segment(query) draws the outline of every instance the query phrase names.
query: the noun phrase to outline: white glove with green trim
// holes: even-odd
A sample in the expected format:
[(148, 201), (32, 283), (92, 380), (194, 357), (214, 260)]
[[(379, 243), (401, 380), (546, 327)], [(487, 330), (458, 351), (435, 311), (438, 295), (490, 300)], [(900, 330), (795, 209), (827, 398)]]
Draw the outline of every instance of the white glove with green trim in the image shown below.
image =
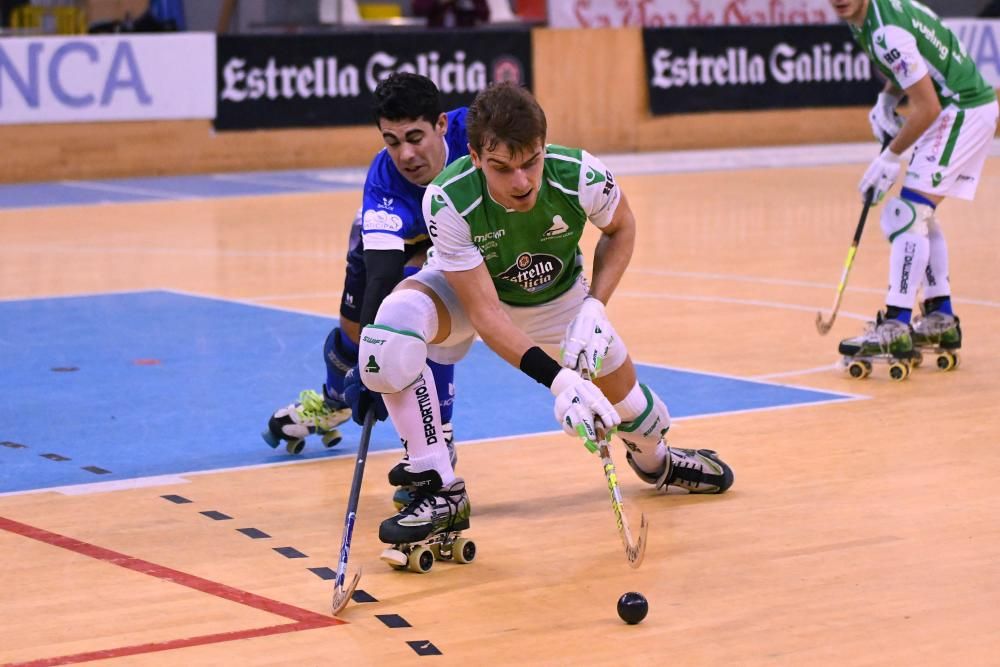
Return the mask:
[(566, 433), (582, 439), (586, 448), (591, 452), (597, 452), (601, 439), (606, 439), (621, 422), (621, 418), (615, 409), (597, 386), (569, 369), (562, 369), (556, 377), (551, 386), (552, 393), (556, 396), (554, 414)]
[(580, 310), (568, 326), (561, 348), (563, 366), (583, 374), (592, 379), (598, 376), (613, 339), (613, 330), (607, 318), (604, 305), (601, 301), (593, 297), (587, 297), (581, 306)]

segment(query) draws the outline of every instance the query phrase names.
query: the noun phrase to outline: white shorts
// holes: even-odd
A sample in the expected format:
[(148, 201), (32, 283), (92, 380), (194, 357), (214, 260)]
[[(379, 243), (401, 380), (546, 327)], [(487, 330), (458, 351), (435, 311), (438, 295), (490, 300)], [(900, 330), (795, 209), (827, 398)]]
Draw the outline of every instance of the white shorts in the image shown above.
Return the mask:
[(917, 141), (902, 186), (923, 193), (969, 200), (973, 199), (996, 131), (1000, 107), (994, 102), (969, 109), (960, 109), (952, 105), (945, 108), (934, 122)]
[[(559, 349), (569, 324), (579, 311), (581, 304), (588, 294), (587, 284), (582, 275), (566, 293), (547, 303), (534, 306), (516, 306), (501, 304), (515, 325), (527, 334), (529, 338), (555, 359), (560, 360)], [(428, 357), (437, 363), (454, 364), (466, 355), (474, 341), (476, 333), (465, 311), (442, 271), (425, 268), (409, 278), (418, 281), (436, 293), (449, 312), (451, 320), (451, 330), (447, 339), (440, 343), (428, 345)], [(598, 375), (605, 376), (621, 367), (627, 357), (627, 349), (620, 337), (612, 329), (613, 343)]]

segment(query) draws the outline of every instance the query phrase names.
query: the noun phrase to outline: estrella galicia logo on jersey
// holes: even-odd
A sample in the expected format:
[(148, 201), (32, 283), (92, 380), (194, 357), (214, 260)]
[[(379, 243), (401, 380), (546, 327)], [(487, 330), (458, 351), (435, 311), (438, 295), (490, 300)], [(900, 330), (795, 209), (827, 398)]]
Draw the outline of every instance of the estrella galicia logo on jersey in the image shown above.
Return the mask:
[(554, 238), (558, 237), (570, 232), (570, 228), (560, 215), (557, 214), (553, 217), (551, 226), (549, 228), (543, 235), (543, 240)]
[(935, 172), (931, 177), (932, 185), (935, 188), (939, 186), (943, 179), (943, 175), (939, 172)]
[(880, 35), (874, 39), (878, 46), (884, 50), (887, 47), (886, 40), (884, 35)]
[(443, 195), (439, 194), (434, 194), (431, 198), (430, 208), (431, 212), (431, 215), (436, 215), (440, 210), (446, 206), (446, 201)]
[(549, 286), (561, 273), (563, 269), (563, 263), (558, 257), (547, 254), (533, 254), (525, 252), (518, 256), (515, 263), (497, 276), (514, 284), (531, 293), (539, 291)]

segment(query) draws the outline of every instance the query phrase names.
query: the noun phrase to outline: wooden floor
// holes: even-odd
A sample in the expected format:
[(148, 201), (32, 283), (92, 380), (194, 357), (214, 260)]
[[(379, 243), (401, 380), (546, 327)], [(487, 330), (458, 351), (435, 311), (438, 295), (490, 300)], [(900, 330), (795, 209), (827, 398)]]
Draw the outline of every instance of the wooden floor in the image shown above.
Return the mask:
[[(461, 468), (470, 488), (479, 560), (467, 566), (440, 564), (427, 576), (392, 571), (378, 560), (377, 523), (392, 512), (385, 475), (397, 455), (382, 453), (369, 460), (351, 563), (364, 568), (361, 587), (379, 601), (348, 606), (339, 622), (329, 616), (331, 584), (272, 553), (278, 541), (335, 564), (353, 459), (194, 475), (187, 484), (83, 495), (44, 493), (0, 497), (0, 663), (58, 664), (99, 657), (108, 665), (391, 665), (439, 662), (466, 665), (996, 665), (1000, 654), (1000, 250), (1000, 162), (988, 163), (976, 203), (946, 202), (939, 214), (950, 243), (956, 307), (967, 339), (960, 369), (950, 374), (923, 367), (902, 384), (889, 381), (884, 365), (869, 379), (856, 382), (834, 367), (837, 339), (856, 333), (883, 301), (888, 249), (873, 218), (862, 243), (840, 317), (828, 337), (816, 335), (815, 311), (829, 308), (860, 207), (854, 186), (864, 165), (620, 177), (641, 224), (638, 250), (609, 312), (638, 361), (863, 395), (865, 400), (684, 420), (670, 431), (673, 445), (716, 448), (735, 469), (736, 485), (722, 497), (658, 495), (634, 478), (617, 451), (629, 516), (647, 515), (651, 524), (646, 560), (638, 571), (626, 567), (598, 460), (564, 435), (509, 439), (460, 447)], [(167, 288), (326, 314), (336, 314), (347, 230), (358, 192), (0, 212), (0, 297), (15, 298), (155, 288)], [(267, 547), (198, 518), (207, 509), (238, 516), (274, 536)], [(649, 598), (650, 614), (640, 626), (625, 626), (615, 615), (615, 600), (631, 589)], [(377, 616), (399, 615), (412, 627), (392, 628)], [(176, 492), (193, 503), (166, 504), (160, 496)], [(429, 641), (444, 657), (419, 657)]]

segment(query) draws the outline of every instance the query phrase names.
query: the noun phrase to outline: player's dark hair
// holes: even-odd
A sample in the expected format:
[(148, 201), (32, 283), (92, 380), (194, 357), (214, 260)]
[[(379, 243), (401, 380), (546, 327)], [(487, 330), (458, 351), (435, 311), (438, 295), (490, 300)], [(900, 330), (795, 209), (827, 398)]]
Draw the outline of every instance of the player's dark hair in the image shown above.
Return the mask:
[(417, 74), (401, 72), (391, 74), (379, 83), (374, 92), (375, 105), (374, 109), (376, 125), (380, 125), (382, 119), (394, 121), (422, 119), (435, 124), (443, 111), (439, 90), (431, 79)]
[(513, 155), (533, 149), (539, 140), (544, 144), (547, 131), (547, 122), (544, 112), (530, 91), (514, 83), (503, 82), (492, 84), (478, 94), (470, 106), (466, 121), (469, 144), (479, 154), (484, 149), (493, 150), (503, 143)]

